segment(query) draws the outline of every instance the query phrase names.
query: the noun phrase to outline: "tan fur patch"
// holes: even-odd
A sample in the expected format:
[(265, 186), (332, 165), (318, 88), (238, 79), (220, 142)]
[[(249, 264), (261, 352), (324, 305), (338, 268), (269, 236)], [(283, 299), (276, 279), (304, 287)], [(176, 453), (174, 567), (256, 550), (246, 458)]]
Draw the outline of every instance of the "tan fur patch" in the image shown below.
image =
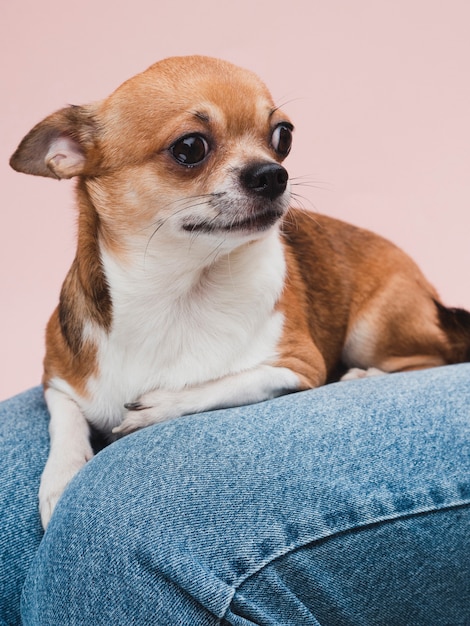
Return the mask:
[(86, 385), (89, 377), (97, 373), (97, 348), (93, 343), (81, 338), (79, 352), (75, 352), (67, 342), (64, 336), (59, 319), (59, 308), (57, 307), (49, 321), (46, 331), (46, 342), (47, 348), (44, 365), (43, 383), (46, 389), (53, 378), (59, 378), (65, 381), (82, 397), (87, 397)]
[[(348, 366), (373, 367), (389, 371), (436, 365), (448, 362), (449, 342), (439, 326), (434, 301), (438, 296), (412, 260), (393, 244), (369, 232), (324, 216), (296, 210), (288, 213), (282, 225), (288, 263), (287, 286), (280, 305), (289, 317), (308, 319), (309, 337), (325, 360), (328, 378), (334, 377), (336, 364), (343, 358)], [(283, 339), (281, 355), (285, 347), (305, 337), (305, 324), (287, 322)], [(298, 316), (299, 299), (305, 312)]]

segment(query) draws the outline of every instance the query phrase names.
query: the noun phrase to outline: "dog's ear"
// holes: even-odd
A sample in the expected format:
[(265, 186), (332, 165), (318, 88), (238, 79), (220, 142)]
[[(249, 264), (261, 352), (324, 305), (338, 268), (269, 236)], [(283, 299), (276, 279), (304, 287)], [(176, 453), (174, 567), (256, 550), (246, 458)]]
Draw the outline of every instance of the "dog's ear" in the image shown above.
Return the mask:
[(13, 169), (24, 173), (61, 179), (69, 178), (92, 171), (96, 167), (99, 156), (97, 148), (97, 123), (93, 113), (94, 107), (69, 106), (54, 113), (35, 126), (23, 139), (10, 160), (10, 164)]

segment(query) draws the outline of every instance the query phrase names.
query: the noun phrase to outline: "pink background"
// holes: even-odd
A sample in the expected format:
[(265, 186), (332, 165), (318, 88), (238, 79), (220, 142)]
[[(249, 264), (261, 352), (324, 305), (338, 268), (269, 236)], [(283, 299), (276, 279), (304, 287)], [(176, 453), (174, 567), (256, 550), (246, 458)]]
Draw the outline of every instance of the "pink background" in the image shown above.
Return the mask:
[(44, 116), (68, 103), (79, 104), (102, 98), (129, 77), (165, 56), (201, 53), (224, 58), (257, 71), (296, 124), (295, 145), (287, 164), (291, 176), (304, 176), (307, 184), (301, 191), (306, 206), (378, 231), (405, 248), (420, 264), (447, 304), (470, 307), (468, 272), (470, 265), (470, 36), (470, 3), (466, 0), (256, 0), (177, 0), (84, 0), (64, 5), (51, 0), (3, 2), (0, 24), (0, 44), (2, 56), (0, 187), (3, 196), (0, 217), (0, 400), (40, 382), (44, 327), (58, 299), (59, 288), (74, 254), (73, 183), (24, 176), (9, 170), (8, 159), (23, 135)]

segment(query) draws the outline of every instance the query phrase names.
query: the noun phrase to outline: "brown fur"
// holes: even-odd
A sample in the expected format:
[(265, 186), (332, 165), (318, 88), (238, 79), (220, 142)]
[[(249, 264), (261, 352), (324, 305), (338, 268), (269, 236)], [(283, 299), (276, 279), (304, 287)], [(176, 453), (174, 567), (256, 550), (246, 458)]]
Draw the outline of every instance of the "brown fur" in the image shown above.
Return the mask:
[(81, 395), (85, 395), (86, 380), (96, 371), (96, 346), (86, 339), (85, 326), (90, 322), (98, 324), (105, 331), (109, 330), (112, 319), (112, 308), (111, 299), (101, 263), (98, 245), (98, 238), (100, 231), (100, 218), (89, 201), (82, 181), (77, 188), (77, 197), (80, 208), (79, 217), (79, 235), (77, 253), (62, 287), (59, 304), (49, 322), (46, 333), (47, 352), (44, 361), (44, 383), (56, 376), (68, 381)]
[[(445, 329), (439, 321), (436, 305), (437, 294), (411, 259), (395, 246), (377, 235), (328, 217), (295, 209), (290, 211), (284, 220), (282, 228), (289, 270), (281, 306), (289, 318), (308, 320), (308, 336), (305, 324), (295, 324), (295, 333), (286, 326), (285, 338), (302, 333), (304, 346), (312, 342), (323, 357), (326, 370), (324, 381), (335, 377), (342, 359), (349, 365), (378, 368), (388, 372), (429, 367), (464, 360), (458, 350), (454, 349)], [(297, 351), (290, 348), (289, 340), (285, 339), (282, 344), (280, 363), (284, 364)], [(318, 371), (318, 362), (308, 366), (305, 358), (302, 375), (311, 380)], [(354, 336), (362, 324), (364, 336), (359, 339)]]

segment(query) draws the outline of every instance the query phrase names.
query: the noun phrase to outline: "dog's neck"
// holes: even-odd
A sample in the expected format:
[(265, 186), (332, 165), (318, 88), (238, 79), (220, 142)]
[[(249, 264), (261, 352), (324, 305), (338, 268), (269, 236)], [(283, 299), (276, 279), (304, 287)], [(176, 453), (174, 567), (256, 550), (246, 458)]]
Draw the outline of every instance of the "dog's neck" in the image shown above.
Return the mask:
[(242, 294), (245, 289), (270, 290), (271, 286), (269, 279), (263, 286), (267, 274), (272, 274), (268, 265), (274, 263), (281, 279), (274, 281), (276, 295), (284, 274), (284, 262), (279, 234), (276, 229), (262, 239), (244, 244), (232, 249), (225, 249), (221, 242), (214, 237), (213, 241), (202, 241), (199, 236), (193, 240), (181, 238), (174, 239), (162, 229), (149, 242), (144, 238), (127, 242), (127, 248), (133, 247), (135, 252), (124, 259), (109, 248), (101, 241), (101, 256), (106, 276), (114, 301), (118, 293), (131, 298), (151, 298), (155, 296), (166, 301), (195, 298), (228, 290), (233, 293), (235, 285)]

